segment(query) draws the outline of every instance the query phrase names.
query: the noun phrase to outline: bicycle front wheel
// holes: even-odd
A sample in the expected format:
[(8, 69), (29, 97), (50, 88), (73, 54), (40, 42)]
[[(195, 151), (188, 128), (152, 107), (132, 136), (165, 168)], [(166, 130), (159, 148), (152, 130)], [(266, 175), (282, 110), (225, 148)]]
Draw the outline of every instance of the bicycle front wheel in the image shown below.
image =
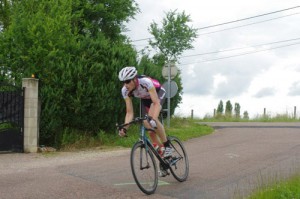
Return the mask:
[(174, 150), (172, 155), (172, 159), (170, 161), (170, 168), (171, 172), (175, 179), (181, 182), (185, 181), (188, 177), (189, 171), (189, 166), (188, 157), (183, 144), (178, 138), (171, 136), (168, 137), (168, 138)]
[(154, 157), (151, 151), (152, 150), (146, 150), (146, 145), (141, 142), (137, 142), (133, 147), (131, 153), (131, 167), (133, 176), (136, 183), (141, 190), (144, 193), (149, 195), (154, 193), (157, 187), (158, 181), (158, 174), (156, 165)]

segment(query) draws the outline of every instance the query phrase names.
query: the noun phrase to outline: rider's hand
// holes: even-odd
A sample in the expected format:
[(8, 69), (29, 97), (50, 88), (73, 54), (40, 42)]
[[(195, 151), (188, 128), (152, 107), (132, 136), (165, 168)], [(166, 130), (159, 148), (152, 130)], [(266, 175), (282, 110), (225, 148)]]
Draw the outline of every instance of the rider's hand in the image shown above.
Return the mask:
[(119, 130), (119, 136), (122, 137), (126, 136), (127, 130), (128, 129), (123, 128)]

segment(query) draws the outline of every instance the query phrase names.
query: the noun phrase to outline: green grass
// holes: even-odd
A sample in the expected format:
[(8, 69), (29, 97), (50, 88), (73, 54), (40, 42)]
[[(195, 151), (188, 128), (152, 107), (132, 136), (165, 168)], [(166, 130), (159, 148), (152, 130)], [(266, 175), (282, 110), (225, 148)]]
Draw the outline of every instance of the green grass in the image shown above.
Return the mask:
[(289, 179), (276, 182), (270, 185), (265, 185), (264, 187), (260, 187), (252, 194), (247, 198), (250, 199), (300, 199), (300, 174), (296, 175), (295, 175), (290, 178)]
[(207, 116), (202, 119), (201, 120), (201, 121), (206, 122), (300, 122), (300, 120), (299, 118), (295, 118), (286, 114), (278, 114), (275, 116), (271, 116), (267, 115), (263, 116), (264, 115), (258, 115), (255, 117), (250, 119), (238, 118), (231, 116), (233, 117), (223, 115), (219, 115), (215, 117), (211, 117)]
[[(92, 148), (96, 147), (102, 149), (106, 148), (121, 147), (130, 147), (138, 140), (139, 136), (139, 125), (132, 125), (128, 131), (128, 137), (122, 138), (118, 137), (117, 131), (113, 132), (106, 132), (100, 131), (95, 135), (91, 135), (85, 132), (80, 132), (71, 129), (67, 129), (63, 132), (63, 136), (61, 146), (61, 150), (74, 150), (88, 148)], [(294, 118), (287, 115), (279, 115), (279, 114), (274, 117), (266, 116), (258, 116), (253, 119), (246, 119), (231, 117), (220, 115), (217, 117), (206, 117), (202, 119), (193, 119), (187, 118), (173, 117), (170, 122), (170, 128), (166, 128), (166, 133), (177, 137), (183, 141), (193, 138), (202, 136), (213, 132), (212, 128), (208, 126), (198, 124), (197, 121), (212, 122), (299, 122), (300, 120)]]
[[(117, 131), (113, 132), (107, 132), (101, 131), (96, 134), (92, 136), (88, 133), (80, 132), (68, 129), (63, 132), (62, 144), (61, 145), (61, 150), (65, 151), (76, 150), (80, 150), (90, 148), (96, 148), (103, 149), (119, 147), (132, 147), (135, 142), (139, 139), (139, 125), (132, 125), (129, 129), (127, 133), (128, 136), (123, 138), (119, 137)], [(176, 117), (171, 119), (170, 124), (170, 128), (166, 128), (167, 135), (177, 136), (180, 140), (184, 141), (189, 139), (198, 137), (209, 134), (213, 132), (213, 128), (205, 125), (201, 125), (197, 123), (198, 120), (185, 119)]]
[(185, 141), (189, 139), (198, 137), (209, 134), (213, 132), (213, 128), (205, 125), (201, 125), (197, 123), (198, 120), (187, 119), (176, 117), (174, 119), (173, 117), (170, 123), (170, 128), (166, 128), (166, 131), (168, 135), (170, 135), (178, 137), (180, 140)]
[[(202, 125), (198, 124), (196, 120), (187, 119), (175, 117), (171, 119), (170, 124), (170, 128), (166, 128), (166, 134), (178, 137), (180, 140), (184, 141), (189, 139), (198, 137), (209, 134), (213, 132), (213, 128), (205, 125)], [(121, 138), (117, 137), (115, 143), (113, 144), (120, 146), (127, 147), (131, 147), (139, 138), (139, 127), (137, 126), (131, 126), (128, 132), (128, 137), (124, 138)]]
[(267, 115), (268, 116), (257, 116), (250, 121), (259, 122), (299, 122), (300, 120), (299, 118), (295, 118), (292, 116), (290, 116), (286, 114), (277, 114), (277, 115), (272, 117)]

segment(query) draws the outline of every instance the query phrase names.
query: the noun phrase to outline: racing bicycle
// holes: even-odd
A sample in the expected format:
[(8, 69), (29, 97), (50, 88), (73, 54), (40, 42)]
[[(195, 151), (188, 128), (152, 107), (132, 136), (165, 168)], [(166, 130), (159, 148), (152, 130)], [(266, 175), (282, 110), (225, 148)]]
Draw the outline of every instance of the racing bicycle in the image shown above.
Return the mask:
[(180, 182), (186, 181), (188, 177), (189, 171), (189, 163), (187, 154), (183, 144), (177, 137), (171, 136), (167, 136), (167, 138), (170, 142), (171, 147), (173, 148), (173, 152), (171, 158), (163, 158), (159, 151), (155, 148), (146, 134), (146, 131), (154, 131), (154, 129), (147, 129), (143, 124), (144, 119), (149, 121), (151, 117), (147, 115), (142, 117), (138, 117), (134, 118), (131, 122), (120, 125), (116, 124), (117, 128), (121, 129), (126, 126), (132, 124), (140, 124), (140, 137), (138, 141), (134, 144), (131, 151), (130, 160), (131, 168), (134, 179), (137, 185), (140, 189), (144, 193), (149, 195), (154, 193), (158, 185), (158, 167), (156, 163), (155, 156), (158, 161), (161, 167), (169, 176), (170, 172), (176, 180)]

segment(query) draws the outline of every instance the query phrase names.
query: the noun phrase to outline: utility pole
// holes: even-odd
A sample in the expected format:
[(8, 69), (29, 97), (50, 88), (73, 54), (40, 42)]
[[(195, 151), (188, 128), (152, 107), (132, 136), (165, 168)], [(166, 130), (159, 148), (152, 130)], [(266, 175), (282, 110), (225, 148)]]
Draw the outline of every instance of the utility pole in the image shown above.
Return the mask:
[(170, 109), (171, 105), (170, 107), (171, 95), (171, 72), (170, 61), (168, 64), (168, 86), (167, 91), (168, 89), (167, 93), (168, 93), (167, 99), (168, 97), (167, 102), (167, 110), (168, 108), (167, 117), (167, 126), (169, 129), (170, 125)]

